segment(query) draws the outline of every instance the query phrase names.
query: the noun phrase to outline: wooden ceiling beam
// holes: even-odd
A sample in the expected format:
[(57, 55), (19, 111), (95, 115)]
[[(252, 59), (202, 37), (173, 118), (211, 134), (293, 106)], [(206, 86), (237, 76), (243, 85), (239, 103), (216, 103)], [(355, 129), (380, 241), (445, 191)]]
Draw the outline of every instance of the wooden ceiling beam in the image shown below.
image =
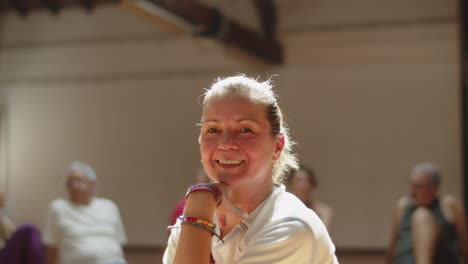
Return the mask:
[(107, 4), (117, 4), (123, 1), (121, 0), (0, 0), (0, 14), (8, 11), (12, 10), (17, 12), (23, 16), (27, 16), (31, 12), (35, 10), (46, 9), (52, 13), (57, 15), (61, 10), (68, 7), (77, 6), (81, 6), (85, 9), (89, 11), (95, 9), (97, 6)]
[(276, 38), (276, 31), (277, 19), (276, 6), (272, 0), (253, 0), (255, 7), (257, 11), (257, 14), (260, 19), (263, 34), (266, 39), (275, 40)]
[(61, 7), (59, 1), (57, 0), (42, 0), (42, 2), (49, 11), (55, 15), (57, 15), (60, 11)]
[(87, 10), (90, 11), (94, 9), (96, 5), (97, 4), (93, 1), (95, 0), (79, 0), (80, 4)]
[[(220, 10), (205, 6), (196, 1), (188, 0), (125, 0), (123, 5), (131, 10), (150, 18), (154, 21), (163, 21), (165, 25), (175, 21), (169, 16), (163, 16), (164, 12), (168, 12), (174, 17), (181, 19), (194, 28), (198, 34), (217, 39), (230, 48), (235, 47), (254, 57), (259, 58), (264, 62), (271, 64), (280, 64), (284, 62), (284, 58), (282, 45), (276, 40), (275, 35), (276, 15), (274, 5), (270, 0), (258, 1), (258, 11), (262, 25), (263, 32), (256, 32), (225, 16)], [(148, 10), (152, 9), (157, 11)]]
[(29, 12), (29, 10), (28, 8), (23, 1), (19, 0), (9, 0), (9, 1), (11, 5), (19, 14), (23, 16), (27, 16)]
[[(250, 54), (262, 59), (266, 62), (272, 64), (282, 64), (284, 61), (283, 49), (281, 44), (277, 41), (275, 35), (276, 15), (273, 2), (269, 0), (254, 0), (262, 26), (262, 33), (256, 32), (246, 27), (235, 21), (224, 16), (219, 10), (207, 7), (193, 2), (185, 6), (182, 14), (197, 22), (202, 25), (202, 33), (200, 34), (219, 38), (222, 43), (229, 45), (233, 45)], [(178, 2), (183, 3), (184, 1)]]
[(268, 39), (259, 37), (258, 33), (251, 30), (238, 23), (231, 21), (229, 27), (224, 35), (221, 39), (222, 42), (228, 45), (234, 45), (254, 56), (260, 58), (269, 64), (284, 64), (284, 49), (280, 43), (272, 39)]

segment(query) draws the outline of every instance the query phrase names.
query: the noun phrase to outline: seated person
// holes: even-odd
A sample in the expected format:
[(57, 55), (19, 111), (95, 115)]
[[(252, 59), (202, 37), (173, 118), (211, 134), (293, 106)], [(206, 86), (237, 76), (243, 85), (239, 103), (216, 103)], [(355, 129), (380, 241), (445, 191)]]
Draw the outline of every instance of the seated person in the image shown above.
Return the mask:
[(318, 183), (316, 176), (313, 170), (301, 164), (298, 170), (294, 170), (290, 172), (286, 179), (287, 191), (293, 194), (299, 198), (307, 207), (315, 211), (315, 212), (323, 222), (327, 229), (329, 230), (333, 214), (333, 211), (331, 207), (324, 203), (317, 201), (316, 194)]
[(285, 171), (297, 167), (281, 111), (270, 81), (262, 82), (242, 75), (218, 79), (207, 91), (204, 96), (199, 138), (201, 160), (204, 168), (213, 183), (204, 183), (192, 185), (186, 193), (186, 201), (183, 216), (178, 219), (171, 232), (163, 259), (164, 264), (250, 263), (269, 264), (311, 263), (336, 264), (335, 248), (322, 221), (295, 196), (285, 191), (282, 181)]
[(115, 203), (107, 199), (95, 197), (96, 174), (90, 166), (81, 162), (73, 162), (70, 166), (67, 175), (67, 188), (70, 199), (56, 199), (50, 205), (44, 233), (44, 242), (46, 246), (47, 263), (72, 264), (117, 264), (126, 263), (121, 245), (127, 241), (119, 210)]
[(45, 259), (40, 233), (34, 225), (28, 224), (24, 224), (17, 227), (14, 224), (6, 215), (4, 209), (4, 192), (0, 189), (0, 263), (11, 264), (45, 264)]
[(404, 264), (408, 263), (427, 264), (449, 264), (460, 263), (460, 257), (462, 252), (466, 263), (468, 263), (467, 238), (465, 216), (462, 204), (451, 195), (447, 195), (439, 198), (438, 190), (440, 182), (440, 173), (438, 167), (431, 163), (421, 163), (414, 167), (410, 176), (408, 195), (403, 197), (398, 201), (395, 212), (391, 241), (386, 257), (387, 263)]

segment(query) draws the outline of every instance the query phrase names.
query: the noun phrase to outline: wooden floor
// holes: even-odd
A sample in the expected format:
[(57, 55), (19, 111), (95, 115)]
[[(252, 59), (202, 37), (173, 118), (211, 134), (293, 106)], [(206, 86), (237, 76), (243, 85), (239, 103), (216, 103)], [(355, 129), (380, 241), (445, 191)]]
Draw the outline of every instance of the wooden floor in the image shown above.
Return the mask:
[[(127, 250), (126, 253), (127, 261), (131, 264), (159, 264), (163, 262), (161, 262), (162, 256), (162, 252), (151, 250), (153, 251), (145, 250), (130, 250), (132, 251)], [(382, 264), (384, 261), (383, 255), (376, 255), (374, 254), (370, 255), (360, 254), (362, 255), (352, 254), (346, 254), (338, 256), (338, 261), (339, 259), (340, 264)]]

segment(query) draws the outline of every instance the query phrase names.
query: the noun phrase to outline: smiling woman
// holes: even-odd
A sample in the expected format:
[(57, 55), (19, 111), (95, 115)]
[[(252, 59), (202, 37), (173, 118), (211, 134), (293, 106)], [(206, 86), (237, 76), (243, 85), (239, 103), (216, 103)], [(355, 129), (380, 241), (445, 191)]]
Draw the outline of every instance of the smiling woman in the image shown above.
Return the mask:
[(240, 75), (217, 80), (205, 94), (199, 139), (202, 162), (205, 170), (214, 183), (193, 185), (187, 192), (184, 213), (173, 227), (163, 259), (163, 263), (270, 263), (274, 264), (299, 263), (338, 263), (335, 254), (335, 248), (324, 226), (315, 213), (304, 206), (302, 202), (287, 192), (281, 182), (285, 172), (297, 166), (296, 158), (291, 151), (291, 144), (283, 118), (270, 82), (259, 82), (253, 79)]

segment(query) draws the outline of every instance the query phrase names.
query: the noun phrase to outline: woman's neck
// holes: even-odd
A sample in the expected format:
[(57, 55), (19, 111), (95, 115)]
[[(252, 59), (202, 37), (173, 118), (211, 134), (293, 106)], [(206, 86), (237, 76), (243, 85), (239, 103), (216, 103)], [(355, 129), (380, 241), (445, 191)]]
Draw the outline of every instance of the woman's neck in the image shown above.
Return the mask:
[(235, 206), (249, 214), (257, 208), (271, 193), (273, 189), (273, 185), (271, 181), (267, 181), (260, 184), (248, 184), (232, 187), (232, 201)]

